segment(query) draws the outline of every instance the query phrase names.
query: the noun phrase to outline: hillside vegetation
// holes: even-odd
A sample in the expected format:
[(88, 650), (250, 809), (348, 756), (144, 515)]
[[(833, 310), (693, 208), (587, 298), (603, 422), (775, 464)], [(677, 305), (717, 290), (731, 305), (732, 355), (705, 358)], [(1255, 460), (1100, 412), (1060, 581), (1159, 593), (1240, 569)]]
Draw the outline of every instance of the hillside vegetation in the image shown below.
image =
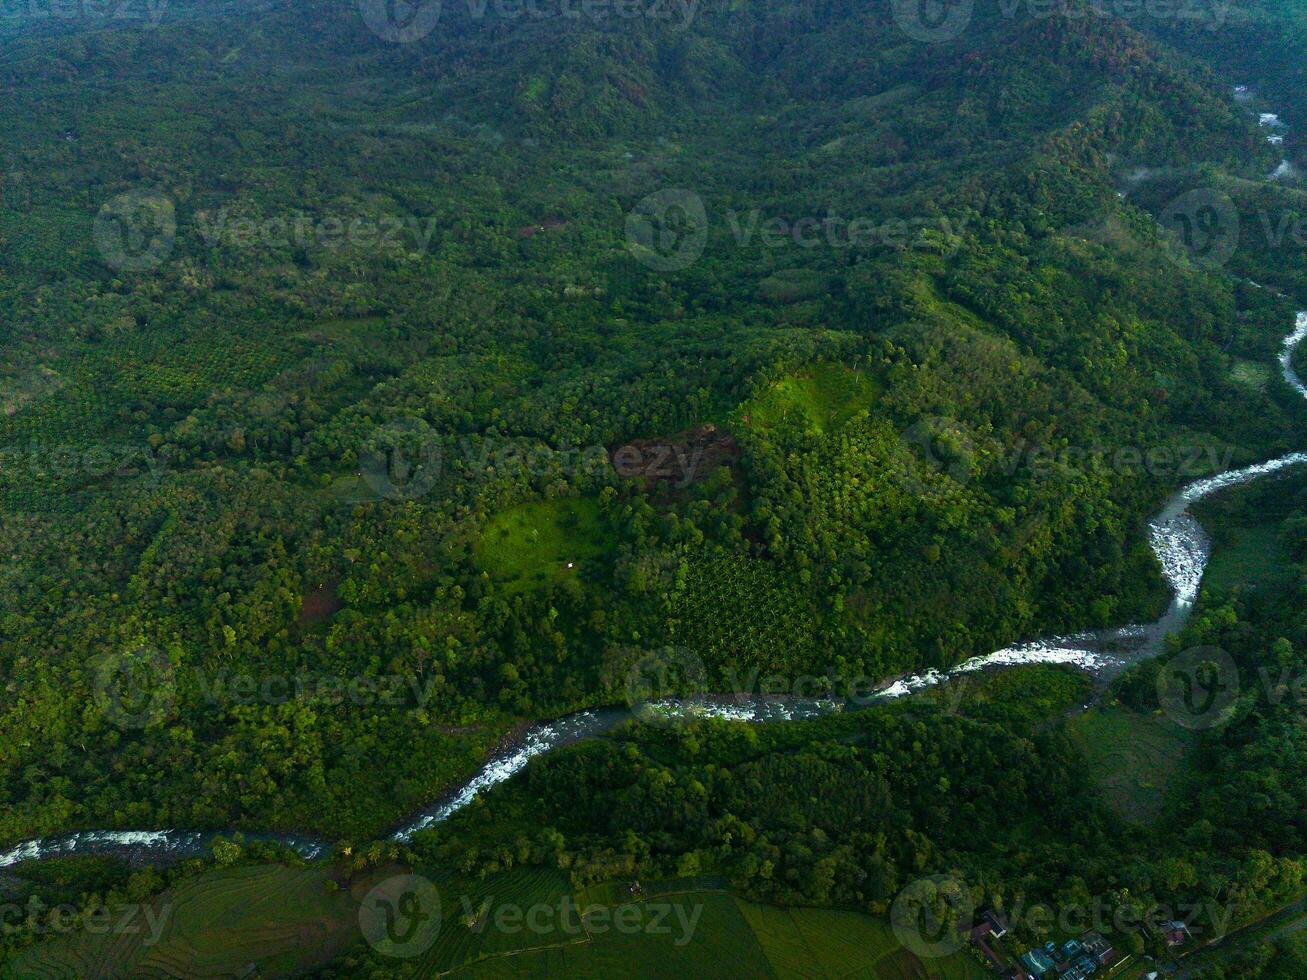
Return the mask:
[[(463, 779), (522, 723), (627, 699), (632, 656), (672, 648), (719, 692), (746, 676), (884, 681), (1050, 633), (1151, 620), (1169, 601), (1143, 522), (1178, 485), (1307, 445), (1307, 406), (1266, 370), (1306, 296), (1300, 251), (1261, 233), (1300, 212), (1300, 184), (1265, 178), (1307, 135), (1300, 16), (1250, 5), (1219, 38), (1146, 19), (978, 2), (964, 31), (937, 44), (913, 37), (896, 5), (876, 0), (769, 0), (667, 6), (671, 18), (512, 17), (448, 1), (435, 30), (397, 44), (347, 0), (173, 0), (155, 16), (0, 18), (0, 744), (0, 838), (8, 842), (89, 827), (291, 830), (356, 841), (377, 837)], [(1295, 835), (1259, 845), (1228, 828), (1247, 817), (1198, 796), (1186, 846), (1215, 858), (1163, 866), (1078, 773), (1083, 759), (1050, 710), (1039, 729), (1015, 705), (978, 718), (914, 704), (755, 736), (717, 727), (677, 737), (639, 729), (544, 760), (453, 842), (433, 837), (427, 854), (486, 869), (519, 830), (525, 792), (594, 881), (644, 863), (669, 877), (698, 863), (756, 899), (880, 911), (911, 875), (957, 866), (996, 896), (1126, 888), (1140, 894), (1287, 895), (1300, 857)], [(1254, 637), (1305, 649), (1292, 605), (1235, 589), (1248, 554), (1220, 574), (1222, 605), (1193, 627), (1251, 653)], [(1222, 195), (1237, 220), (1230, 251), (1197, 248), (1184, 227), (1193, 193)], [(1166, 811), (1186, 764), (1132, 803), (1144, 817)], [(1298, 134), (1272, 147), (1256, 113), (1275, 106)], [(1250, 812), (1265, 795), (1295, 828), (1292, 788), (1248, 792)], [(1275, 581), (1289, 588), (1303, 557), (1284, 544)], [(1075, 707), (1052, 679), (1047, 705)]]

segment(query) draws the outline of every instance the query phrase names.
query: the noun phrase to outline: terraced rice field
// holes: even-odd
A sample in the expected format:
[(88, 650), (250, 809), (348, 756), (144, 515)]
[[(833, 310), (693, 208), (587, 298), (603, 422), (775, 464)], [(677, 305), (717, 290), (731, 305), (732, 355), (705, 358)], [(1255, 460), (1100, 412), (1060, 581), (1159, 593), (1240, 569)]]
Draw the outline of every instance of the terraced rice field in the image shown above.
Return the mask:
[(1085, 754), (1089, 773), (1107, 803), (1126, 819), (1142, 823), (1151, 822), (1159, 816), (1177, 783), (1192, 763), (1197, 744), (1197, 736), (1163, 717), (1142, 715), (1119, 706), (1108, 706), (1084, 713), (1069, 722), (1069, 732)]
[[(764, 978), (775, 975), (731, 894), (720, 891), (695, 891), (617, 907), (628, 909), (626, 927), (597, 926), (593, 915), (587, 916), (586, 933), (568, 944), (485, 960), (453, 972), (459, 979), (554, 976), (584, 978), (696, 976), (721, 976), (724, 970), (735, 976)], [(694, 924), (689, 930), (682, 927), (688, 921)], [(671, 906), (664, 915), (663, 906)]]
[(861, 977), (895, 980), (899, 978), (965, 978), (986, 976), (985, 970), (964, 954), (926, 961), (900, 946), (887, 923), (855, 912), (826, 909), (781, 909), (740, 900), (738, 904), (776, 977), (821, 980)]
[[(436, 943), (418, 960), (416, 976), (441, 976), (465, 965), (537, 948), (556, 948), (583, 941), (584, 935), (568, 933), (558, 911), (565, 896), (571, 895), (567, 880), (561, 873), (545, 869), (523, 869), (501, 873), (483, 881), (471, 881), (451, 876), (428, 875), (441, 892), (442, 924)], [(538, 913), (530, 925), (524, 916), (537, 905), (551, 911)], [(513, 909), (523, 910), (520, 922), (513, 919)]]
[[(357, 900), (367, 882), (360, 882), (350, 891), (329, 890), (327, 883), (333, 868), (323, 865), (292, 869), (281, 865), (261, 865), (221, 870), (188, 879), (160, 894), (151, 905), (152, 916), (137, 915), (134, 928), (73, 933), (27, 951), (10, 965), (10, 976), (28, 978), (164, 978), (183, 977), (192, 980), (246, 975), (255, 968), (260, 976), (293, 974), (322, 964), (358, 939)], [(153, 932), (147, 925), (149, 920), (159, 924)]]
[[(588, 978), (734, 975), (761, 978), (963, 980), (985, 974), (966, 954), (924, 962), (899, 945), (887, 923), (852, 911), (773, 908), (738, 899), (714, 877), (645, 882), (638, 900), (632, 899), (626, 882), (612, 882), (574, 892), (559, 871), (532, 868), (507, 871), (484, 880), (469, 880), (455, 874), (423, 871), (441, 893), (440, 926), (434, 945), (406, 965), (413, 977), (502, 978), (561, 976)], [(379, 868), (341, 890), (328, 886), (336, 869), (327, 864), (302, 868), (262, 865), (214, 871), (183, 881), (154, 899), (148, 920), (138, 916), (140, 927), (131, 931), (71, 934), (29, 950), (10, 964), (9, 976), (28, 978), (204, 978), (296, 975), (320, 966), (342, 950), (362, 944), (358, 905), (373, 885), (401, 869)]]
[[(632, 901), (626, 883), (608, 883), (584, 889), (572, 897), (586, 919), (580, 935), (557, 930), (488, 939), (494, 925), (487, 924), (482, 936), (472, 937), (462, 923), (451, 929), (448, 915), (438, 943), (422, 961), (418, 977), (454, 976), (463, 980), (563, 975), (584, 978), (735, 975), (761, 978), (831, 980), (856, 977), (961, 980), (986, 976), (984, 970), (965, 954), (924, 962), (899, 945), (887, 923), (855, 912), (817, 909), (780, 909), (741, 900), (722, 888), (719, 880), (703, 878), (644, 883), (639, 901)], [(497, 893), (496, 903), (558, 902), (565, 893), (561, 875), (550, 881), (545, 872), (515, 872), (493, 878), (485, 894)], [(615, 928), (619, 914), (626, 916), (626, 927)], [(602, 906), (605, 914), (596, 918), (595, 910)]]

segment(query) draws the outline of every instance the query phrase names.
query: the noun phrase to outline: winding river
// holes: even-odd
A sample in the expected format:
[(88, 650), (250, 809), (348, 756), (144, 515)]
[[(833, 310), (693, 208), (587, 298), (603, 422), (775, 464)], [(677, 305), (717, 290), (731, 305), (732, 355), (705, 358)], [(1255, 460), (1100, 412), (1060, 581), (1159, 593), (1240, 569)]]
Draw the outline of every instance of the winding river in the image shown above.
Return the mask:
[[(510, 748), (496, 755), (467, 782), (422, 811), (390, 836), (403, 843), (470, 803), (480, 793), (520, 772), (532, 757), (601, 734), (633, 716), (665, 718), (712, 717), (760, 724), (808, 718), (898, 698), (975, 671), (1045, 663), (1071, 664), (1107, 680), (1129, 664), (1156, 655), (1164, 637), (1184, 624), (1197, 598), (1210, 554), (1210, 539), (1188, 510), (1194, 503), (1213, 494), (1307, 462), (1307, 453), (1296, 452), (1270, 461), (1197, 481), (1177, 492), (1148, 524), (1149, 539), (1174, 596), (1167, 612), (1156, 622), (1044, 639), (1014, 646), (969, 660), (946, 672), (934, 670), (902, 678), (857, 705), (838, 699), (734, 698), (668, 699), (631, 709), (615, 708), (585, 711), (528, 729)], [(203, 855), (217, 837), (233, 833), (164, 830), (156, 831), (85, 831), (21, 843), (0, 855), (0, 867), (68, 855), (115, 853), (136, 861), (168, 861)], [(1307, 388), (1292, 366), (1293, 354), (1307, 337), (1307, 313), (1298, 313), (1295, 330), (1285, 339), (1279, 359), (1286, 382), (1306, 399)], [(277, 842), (312, 860), (328, 851), (329, 842), (303, 836), (241, 832), (247, 841)]]
[[(1307, 453), (1299, 452), (1195, 482), (1176, 493), (1147, 525), (1150, 542), (1174, 596), (1166, 613), (1154, 623), (1049, 638), (1010, 647), (966, 661), (947, 672), (933, 670), (900, 679), (875, 695), (870, 703), (889, 701), (975, 671), (1043, 663), (1071, 664), (1105, 679), (1115, 675), (1129, 664), (1156, 654), (1165, 635), (1181, 627), (1195, 603), (1210, 555), (1210, 540), (1188, 510), (1194, 503), (1213, 494), (1307, 462)], [(408, 841), (414, 834), (447, 818), (484, 791), (521, 771), (532, 757), (603, 733), (635, 715), (633, 710), (614, 708), (586, 711), (531, 728), (509, 748), (493, 758), (468, 781), (421, 812), (392, 835), (394, 841)], [(163, 831), (87, 831), (25, 842), (0, 855), (0, 866), (73, 854), (118, 853), (137, 860), (174, 860), (205, 854), (219, 832)], [(844, 710), (851, 705), (844, 700), (749, 697), (659, 701), (638, 709), (645, 718), (651, 713), (665, 718), (712, 717), (756, 723), (796, 720)], [(1295, 331), (1285, 340), (1280, 358), (1284, 379), (1306, 399), (1307, 389), (1291, 365), (1294, 351), (1307, 337), (1307, 311), (1298, 314)], [(245, 840), (278, 842), (311, 859), (322, 855), (330, 846), (324, 841), (295, 835), (244, 833)]]

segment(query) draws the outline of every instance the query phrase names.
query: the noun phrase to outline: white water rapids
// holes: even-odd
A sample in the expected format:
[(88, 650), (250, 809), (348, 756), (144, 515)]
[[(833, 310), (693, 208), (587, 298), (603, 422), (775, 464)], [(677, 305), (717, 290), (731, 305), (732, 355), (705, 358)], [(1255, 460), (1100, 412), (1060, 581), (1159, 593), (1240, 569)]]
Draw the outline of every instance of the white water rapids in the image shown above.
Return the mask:
[[(1026, 642), (966, 661), (947, 672), (932, 670), (900, 679), (877, 694), (876, 701), (892, 700), (978, 670), (1040, 664), (1070, 664), (1093, 673), (1110, 673), (1150, 653), (1163, 636), (1182, 625), (1198, 594), (1210, 553), (1208, 536), (1187, 510), (1194, 503), (1213, 494), (1307, 462), (1307, 453), (1297, 452), (1266, 462), (1200, 480), (1180, 490), (1148, 525), (1149, 540), (1174, 595), (1170, 608), (1159, 622)], [(494, 757), (476, 775), (393, 834), (391, 839), (403, 842), (471, 803), (480, 793), (522, 771), (532, 757), (604, 732), (633, 714), (616, 708), (583, 712), (531, 728), (512, 748)], [(134, 857), (181, 858), (204, 853), (218, 833), (168, 830), (164, 831), (88, 831), (21, 843), (0, 855), (0, 867), (71, 854), (118, 852)], [(708, 716), (743, 722), (789, 721), (844, 710), (844, 701), (756, 697), (747, 699), (682, 701), (670, 699), (642, 706), (639, 715), (647, 720)], [(1291, 364), (1295, 350), (1307, 339), (1307, 313), (1298, 313), (1295, 331), (1285, 340), (1280, 357), (1284, 378), (1305, 399), (1307, 390)], [(309, 859), (328, 850), (324, 841), (282, 834), (245, 834), (246, 839), (273, 841), (292, 848)]]
[[(1243, 485), (1285, 469), (1307, 463), (1307, 453), (1297, 452), (1260, 464), (1199, 480), (1178, 492), (1148, 525), (1149, 541), (1173, 594), (1171, 607), (1159, 622), (1032, 641), (969, 660), (947, 672), (931, 671), (899, 680), (884, 693), (898, 697), (942, 682), (951, 677), (990, 667), (1004, 667), (1043, 663), (1071, 664), (1092, 672), (1117, 670), (1127, 661), (1111, 649), (1144, 651), (1182, 624), (1198, 595), (1210, 554), (1210, 540), (1189, 511), (1191, 504), (1228, 488)], [(1279, 357), (1285, 381), (1306, 399), (1307, 390), (1292, 365), (1294, 352), (1307, 337), (1307, 310), (1297, 314), (1295, 329), (1285, 340)]]

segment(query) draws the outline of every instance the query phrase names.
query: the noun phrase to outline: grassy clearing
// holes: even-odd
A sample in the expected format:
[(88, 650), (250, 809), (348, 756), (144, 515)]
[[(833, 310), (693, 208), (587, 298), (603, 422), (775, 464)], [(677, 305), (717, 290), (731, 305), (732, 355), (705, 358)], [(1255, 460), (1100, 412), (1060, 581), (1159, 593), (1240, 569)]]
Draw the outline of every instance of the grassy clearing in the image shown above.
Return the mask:
[(1215, 590), (1228, 591), (1239, 586), (1249, 586), (1257, 588), (1275, 587), (1293, 579), (1295, 571), (1278, 528), (1273, 526), (1257, 527), (1245, 527), (1231, 528), (1231, 533), (1213, 553), (1213, 557), (1205, 578), (1205, 585)]
[(1073, 718), (1068, 725), (1069, 733), (1085, 754), (1089, 772), (1106, 802), (1127, 819), (1142, 823), (1149, 823), (1160, 815), (1167, 800), (1193, 762), (1197, 746), (1197, 736), (1163, 717), (1142, 715), (1117, 705), (1095, 709)]
[(289, 975), (319, 966), (355, 941), (357, 934), (357, 902), (370, 886), (370, 880), (358, 882), (351, 891), (329, 890), (327, 883), (334, 869), (328, 865), (293, 868), (281, 865), (260, 865), (214, 871), (186, 880), (160, 894), (151, 904), (151, 916), (138, 915), (130, 922), (112, 916), (108, 930), (74, 932), (28, 950), (10, 964), (11, 976), (38, 978), (94, 978), (157, 976), (203, 978), (253, 975), (252, 966), (259, 976)]
[(1213, 552), (1204, 581), (1204, 589), (1226, 592), (1239, 587), (1268, 590), (1281, 588), (1295, 581), (1298, 571), (1283, 539), (1282, 524), (1294, 509), (1307, 481), (1300, 470), (1271, 480), (1236, 489), (1201, 502), (1196, 509), (1196, 516), (1213, 537)]
[(1236, 383), (1255, 391), (1266, 391), (1272, 377), (1273, 369), (1270, 364), (1244, 360), (1238, 360), (1231, 369), (1231, 379)]
[(475, 547), (476, 562), (509, 592), (520, 592), (559, 582), (578, 574), (584, 562), (600, 556), (607, 550), (610, 539), (595, 500), (551, 500), (524, 504), (493, 516), (487, 523)]
[(803, 269), (779, 270), (759, 283), (759, 293), (764, 300), (775, 303), (790, 303), (821, 297), (829, 288), (829, 277), (816, 271)]
[(385, 319), (381, 317), (359, 317), (361, 318), (325, 320), (314, 325), (311, 329), (300, 332), (297, 337), (319, 343), (331, 342), (345, 344), (356, 344), (366, 342), (385, 325)]
[(810, 434), (821, 434), (837, 430), (859, 412), (870, 408), (877, 394), (876, 386), (863, 373), (839, 364), (818, 364), (784, 378), (743, 406), (740, 411), (741, 419), (747, 418), (745, 425), (757, 428), (771, 429), (795, 426)]

